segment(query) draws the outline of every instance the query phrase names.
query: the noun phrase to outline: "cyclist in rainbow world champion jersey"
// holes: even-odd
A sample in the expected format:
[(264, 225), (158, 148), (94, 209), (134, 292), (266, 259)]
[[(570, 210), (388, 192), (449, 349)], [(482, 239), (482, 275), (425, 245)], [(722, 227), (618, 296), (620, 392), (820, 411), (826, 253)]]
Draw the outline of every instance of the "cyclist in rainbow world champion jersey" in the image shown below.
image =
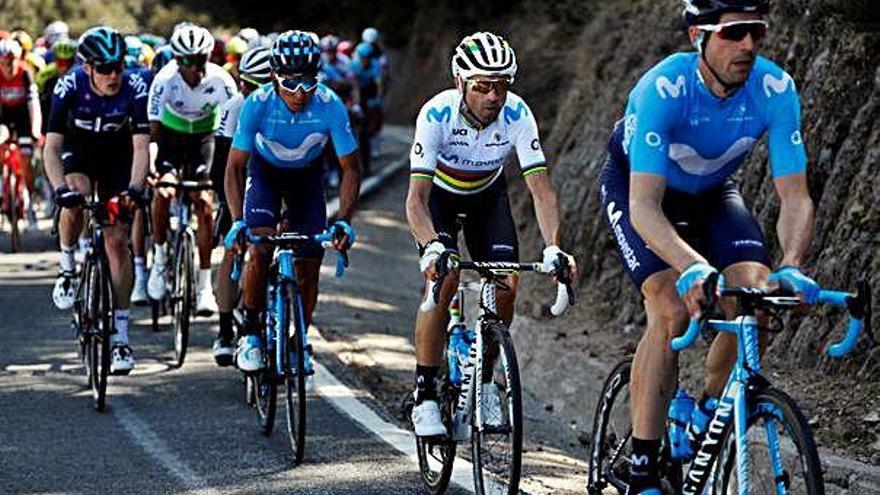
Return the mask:
[[(349, 223), (360, 188), (360, 166), (355, 138), (352, 134), (346, 109), (339, 97), (316, 79), (322, 58), (318, 37), (312, 32), (288, 31), (276, 38), (271, 49), (270, 63), (273, 70), (273, 81), (255, 91), (246, 99), (240, 114), (227, 164), (225, 188), (230, 213), (235, 221), (227, 237), (227, 245), (246, 228), (256, 235), (271, 235), (282, 220), (279, 215), (282, 199), (286, 207), (286, 229), (304, 234), (319, 234), (327, 228), (326, 207), (324, 199), (322, 156), (328, 141), (332, 141), (342, 169), (337, 220), (330, 228), (344, 234), (334, 240), (334, 247), (339, 250), (347, 249), (356, 236)], [(266, 283), (273, 247), (266, 245), (252, 245), (249, 249), (251, 258), (245, 269), (242, 290), (245, 313), (244, 336), (240, 339), (236, 361), (241, 371), (254, 372), (262, 366), (259, 313), (265, 308)], [(319, 271), (324, 248), (314, 245), (295, 249), (297, 276), (301, 287), (307, 327), (317, 301)], [(247, 188), (243, 199), (245, 166), (247, 169)]]
[[(801, 135), (798, 95), (791, 76), (756, 52), (767, 28), (768, 0), (683, 0), (688, 33), (697, 51), (672, 55), (648, 71), (630, 93), (624, 119), (615, 126), (601, 180), (603, 216), (614, 237), (624, 267), (645, 298), (648, 325), (635, 354), (630, 385), (633, 431), (630, 493), (660, 493), (657, 462), (667, 407), (677, 383), (677, 354), (670, 349), (670, 339), (684, 331), (689, 316), (697, 316), (705, 299), (703, 283), (711, 274), (721, 271), (728, 286), (767, 286), (768, 278), (797, 293), (807, 302), (815, 302), (819, 287), (799, 269), (812, 237), (813, 207), (807, 188), (806, 155)], [(768, 134), (771, 170), (781, 205), (777, 228), (783, 255), (779, 268), (770, 276), (771, 261), (760, 227), (747, 208), (730, 176), (746, 159), (763, 134)], [(737, 352), (735, 335), (721, 334), (714, 340), (706, 361), (707, 375), (704, 394), (697, 409), (705, 418), (722, 392)]]
[[(246, 98), (264, 84), (271, 80), (270, 49), (266, 47), (257, 47), (244, 53), (238, 64), (239, 84), (240, 92), (227, 101), (222, 107), (220, 125), (215, 135), (216, 145), (211, 173), (212, 179), (218, 199), (218, 219), (215, 225), (215, 239), (223, 239), (231, 227), (231, 216), (227, 205), (224, 186), (227, 160), (237, 126), (240, 113)], [(213, 346), (214, 358), (218, 365), (227, 366), (232, 364), (234, 348), (233, 310), (237, 293), (237, 284), (231, 277), (234, 254), (233, 250), (227, 250), (218, 270), (217, 299), (219, 311), (219, 332)]]
[[(162, 181), (176, 181), (178, 177), (189, 180), (209, 179), (214, 149), (214, 133), (219, 126), (220, 107), (237, 92), (236, 83), (226, 71), (207, 60), (214, 44), (213, 36), (204, 28), (192, 25), (179, 27), (173, 34), (169, 42), (176, 57), (157, 73), (151, 86), (148, 107), (152, 139), (158, 143), (158, 153), (155, 160), (155, 167)], [(196, 314), (208, 316), (218, 310), (211, 281), (210, 255), (212, 250), (213, 210), (210, 190), (195, 196), (194, 212), (198, 221), (197, 242), (199, 254), (199, 271), (196, 304)], [(164, 274), (167, 263), (166, 245), (170, 202), (175, 190), (160, 187), (155, 195), (152, 207), (154, 260), (147, 284), (148, 293), (152, 299), (162, 299), (167, 289)]]
[[(56, 191), (56, 204), (65, 206), (65, 199), (75, 195), (89, 195), (94, 189), (104, 201), (128, 189), (136, 196), (143, 185), (148, 166), (149, 142), (146, 108), (148, 86), (139, 73), (124, 71), (125, 46), (122, 36), (113, 28), (97, 27), (88, 30), (80, 37), (77, 54), (83, 65), (65, 73), (54, 88), (44, 155), (47, 175)], [(130, 252), (128, 246), (128, 226), (121, 222), (104, 228), (104, 239), (114, 293), (114, 334), (111, 355), (111, 373), (126, 374), (134, 367), (133, 353), (128, 341), (129, 305), (132, 286)], [(61, 251), (61, 273), (53, 291), (53, 299), (58, 309), (69, 309), (74, 305), (75, 287), (73, 280), (75, 267), (74, 250), (84, 221), (82, 208), (64, 208), (61, 213), (59, 228)]]
[[(423, 106), (417, 118), (414, 142), (410, 153), (411, 177), (406, 205), (408, 222), (420, 249), (420, 267), (427, 279), (437, 280), (436, 263), (457, 251), (458, 215), (465, 214), (464, 235), (470, 255), (476, 261), (499, 261), (518, 262), (518, 242), (507, 195), (503, 167), (515, 154), (535, 205), (536, 216), (545, 245), (543, 262), (551, 268), (561, 250), (557, 247), (559, 226), (556, 194), (550, 182), (535, 120), (529, 108), (521, 98), (508, 90), (516, 73), (516, 59), (513, 50), (503, 38), (487, 32), (479, 32), (464, 38), (456, 48), (452, 61), (452, 70), (457, 88), (441, 92)], [(447, 308), (457, 285), (457, 273), (445, 278), (437, 307), (429, 313), (418, 312), (415, 326), (416, 370), (412, 420), (417, 436), (434, 436), (446, 434), (437, 402), (436, 380), (443, 353)], [(515, 276), (507, 279), (508, 290), (500, 286), (497, 292), (498, 312), (507, 325), (511, 323), (517, 284)], [(500, 408), (500, 402), (493, 382), (483, 385), (483, 408)], [(489, 411), (482, 417), (499, 418), (503, 415)], [(575, 261), (569, 257), (573, 270)]]

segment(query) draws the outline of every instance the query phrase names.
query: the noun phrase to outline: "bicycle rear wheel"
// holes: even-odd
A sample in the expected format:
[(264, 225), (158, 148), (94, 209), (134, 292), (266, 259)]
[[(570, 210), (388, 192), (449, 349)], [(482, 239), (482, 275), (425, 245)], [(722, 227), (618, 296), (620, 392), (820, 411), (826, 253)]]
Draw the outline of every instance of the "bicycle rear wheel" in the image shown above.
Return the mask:
[[(786, 494), (824, 495), (824, 484), (821, 466), (812, 433), (808, 423), (793, 399), (781, 390), (771, 387), (757, 392), (749, 398), (750, 415), (745, 439), (748, 443), (750, 494), (770, 494), (783, 493), (778, 488), (783, 487)], [(735, 428), (730, 427), (721, 441), (723, 448), (716, 464), (711, 494), (728, 494), (737, 493), (739, 480), (736, 450), (736, 439)]]
[(194, 295), (193, 266), (193, 242), (191, 237), (184, 232), (176, 244), (174, 263), (173, 303), (174, 309), (174, 330), (173, 334), (175, 359), (174, 366), (181, 367), (185, 359), (188, 346), (190, 321), (192, 317), (192, 308)]
[[(451, 477), (454, 463), (457, 444), (450, 435), (442, 438), (423, 438), (415, 436), (421, 478), (428, 492), (435, 495), (445, 493)], [(453, 432), (452, 415), (458, 396), (453, 390), (448, 379), (448, 371), (445, 359), (438, 380), (442, 385), (439, 402), (444, 423), (448, 431)]]
[[(484, 360), (484, 366), (491, 366), (491, 373), (485, 369), (482, 377), (476, 377), (472, 386), (480, 386), (484, 383), (494, 383), (497, 388), (500, 402), (500, 417), (482, 417), (483, 425), (472, 424), (471, 444), (475, 489), (476, 494), (517, 494), (520, 480), (522, 449), (522, 414), (521, 391), (518, 364), (513, 343), (507, 328), (499, 322), (490, 322), (483, 328), (484, 348), (491, 351), (485, 354), (494, 356), (497, 345), (497, 357), (490, 362)], [(476, 419), (476, 394), (472, 394), (472, 417)], [(484, 381), (491, 376), (490, 382)]]
[(617, 489), (620, 494), (625, 493), (628, 487), (631, 451), (630, 440), (632, 433), (629, 405), (629, 384), (632, 362), (632, 358), (627, 358), (616, 365), (606, 379), (604, 384), (594, 413), (587, 487), (589, 495), (599, 495), (609, 485)]
[(97, 411), (103, 412), (105, 408), (108, 377), (110, 370), (110, 342), (113, 331), (113, 301), (112, 288), (108, 264), (105, 260), (99, 258), (95, 264), (95, 275), (92, 279), (95, 283), (94, 291), (97, 301), (97, 310), (93, 320), (96, 326), (91, 334), (89, 355), (92, 361), (92, 386), (94, 406)]
[(263, 368), (248, 377), (250, 391), (253, 393), (254, 405), (258, 415), (258, 420), (262, 433), (268, 437), (273, 432), (277, 405), (277, 385), (278, 381), (274, 335), (277, 330), (271, 314), (268, 310), (262, 334), (262, 342)]
[(300, 292), (289, 282), (283, 282), (279, 288), (281, 296), (283, 312), (286, 316), (287, 325), (279, 326), (279, 335), (286, 338), (289, 334), (290, 322), (290, 308), (293, 307), (293, 317), (295, 318), (294, 331), (288, 340), (287, 348), (282, 354), (282, 360), (284, 364), (285, 376), (287, 423), (287, 428), (295, 464), (302, 462), (304, 456), (307, 412), (305, 351), (304, 347), (305, 315)]

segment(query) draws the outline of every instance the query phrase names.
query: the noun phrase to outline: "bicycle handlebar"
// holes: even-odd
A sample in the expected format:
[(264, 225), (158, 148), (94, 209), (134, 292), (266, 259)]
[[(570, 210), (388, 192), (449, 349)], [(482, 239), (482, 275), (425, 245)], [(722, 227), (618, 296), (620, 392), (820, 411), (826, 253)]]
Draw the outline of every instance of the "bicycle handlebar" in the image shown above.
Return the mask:
[[(851, 352), (855, 346), (859, 337), (864, 331), (871, 332), (871, 299), (870, 284), (864, 279), (857, 284), (855, 293), (826, 290), (821, 290), (819, 296), (817, 304), (823, 304), (847, 309), (849, 313), (849, 320), (846, 333), (843, 338), (828, 345), (825, 350), (827, 355), (834, 358), (839, 358)], [(684, 335), (672, 339), (671, 348), (675, 351), (680, 351), (694, 344), (708, 318), (704, 316), (699, 319), (691, 319)], [(773, 296), (769, 293), (760, 289), (737, 289), (737, 295), (750, 293), (758, 297), (768, 296), (768, 302)], [(708, 315), (713, 305), (707, 307), (703, 314)], [(725, 295), (725, 289), (721, 289), (721, 296)], [(711, 289), (714, 294), (714, 283)]]
[(213, 183), (210, 181), (200, 181), (184, 180), (178, 182), (158, 181), (151, 187), (156, 188), (171, 188), (184, 191), (198, 191), (213, 190)]
[[(288, 232), (283, 234), (261, 236), (252, 234), (248, 228), (246, 235), (241, 237), (239, 243), (243, 244), (245, 237), (250, 244), (290, 245), (312, 243), (317, 243), (323, 248), (329, 248), (333, 246), (334, 234), (328, 230), (321, 233), (312, 235)], [(349, 265), (349, 261), (347, 250), (337, 251), (337, 259), (335, 277), (343, 277), (345, 270)], [(237, 282), (241, 276), (241, 271), (244, 255), (244, 250), (234, 257), (231, 278)]]

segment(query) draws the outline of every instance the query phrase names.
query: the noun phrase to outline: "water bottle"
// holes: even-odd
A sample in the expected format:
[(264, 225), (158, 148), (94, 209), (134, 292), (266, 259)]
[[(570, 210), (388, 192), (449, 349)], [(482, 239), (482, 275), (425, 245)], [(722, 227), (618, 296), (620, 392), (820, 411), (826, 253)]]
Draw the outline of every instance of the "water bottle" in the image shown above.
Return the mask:
[(710, 422), (714, 416), (718, 405), (718, 399), (711, 397), (700, 401), (698, 405), (694, 408), (688, 428), (688, 435), (694, 450), (697, 450), (705, 437)]
[(677, 460), (690, 458), (693, 454), (693, 450), (690, 439), (687, 434), (688, 428), (695, 407), (695, 400), (683, 389), (679, 388), (671, 402), (668, 412), (668, 434), (672, 458)]
[(455, 386), (460, 386), (464, 378), (463, 371), (467, 363), (469, 351), (473, 340), (471, 337), (472, 332), (469, 331), (464, 324), (457, 324), (452, 327), (447, 354), (450, 382)]

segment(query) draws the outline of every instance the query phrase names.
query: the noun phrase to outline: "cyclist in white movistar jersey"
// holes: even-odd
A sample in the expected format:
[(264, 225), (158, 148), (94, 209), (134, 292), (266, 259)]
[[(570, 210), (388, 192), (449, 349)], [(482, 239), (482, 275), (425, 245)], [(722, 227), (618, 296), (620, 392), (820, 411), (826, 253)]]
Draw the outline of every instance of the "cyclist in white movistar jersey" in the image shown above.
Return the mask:
[[(464, 235), (471, 258), (477, 261), (518, 261), (518, 243), (503, 176), (503, 166), (515, 155), (533, 199), (540, 230), (545, 242), (544, 263), (550, 265), (557, 259), (559, 222), (556, 194), (550, 182), (535, 120), (528, 106), (520, 97), (508, 91), (517, 70), (515, 54), (505, 40), (491, 33), (479, 32), (464, 38), (456, 48), (452, 61), (452, 70), (457, 88), (441, 92), (424, 105), (417, 119), (415, 138), (411, 151), (411, 180), (406, 204), (408, 221), (421, 253), (420, 267), (426, 278), (437, 280), (436, 263), (457, 250), (458, 216), (465, 214)], [(448, 316), (447, 307), (458, 283), (456, 275), (445, 278), (437, 308), (428, 313), (419, 312), (416, 319), (415, 342), (417, 360), (415, 402), (411, 420), (418, 436), (435, 436), (446, 434), (437, 402), (436, 379), (443, 352), (444, 329)], [(507, 281), (509, 290), (498, 288), (498, 314), (509, 324), (512, 319), (517, 280), (512, 276)], [(490, 411), (500, 407), (500, 401), (492, 383), (483, 384), (484, 418), (503, 417)]]
[[(235, 81), (225, 70), (207, 60), (214, 46), (213, 36), (204, 28), (188, 24), (174, 31), (170, 42), (175, 58), (157, 73), (150, 89), (148, 112), (152, 140), (159, 143), (155, 166), (161, 181), (176, 181), (178, 176), (188, 179), (208, 178), (214, 147), (214, 133), (218, 127), (221, 106), (237, 92)], [(197, 240), (200, 265), (195, 312), (200, 315), (210, 315), (218, 310), (211, 282), (210, 258), (213, 231), (212, 204), (210, 192), (203, 192), (194, 203), (194, 211), (198, 221)], [(170, 201), (175, 191), (166, 188), (157, 190), (152, 207), (154, 259), (148, 282), (148, 293), (152, 299), (161, 299), (166, 292), (165, 275), (167, 260), (166, 246)]]
[[(238, 66), (240, 92), (228, 100), (222, 107), (220, 125), (215, 135), (215, 146), (214, 161), (211, 171), (213, 185), (219, 201), (218, 218), (215, 227), (215, 241), (223, 239), (231, 226), (232, 220), (226, 201), (224, 186), (224, 179), (229, 152), (238, 122), (238, 118), (246, 98), (262, 85), (271, 82), (270, 47), (257, 47), (244, 53)], [(231, 279), (234, 251), (227, 250), (218, 270), (217, 293), (219, 312), (219, 332), (213, 346), (214, 358), (219, 366), (232, 365), (234, 352), (233, 310), (238, 284)]]

